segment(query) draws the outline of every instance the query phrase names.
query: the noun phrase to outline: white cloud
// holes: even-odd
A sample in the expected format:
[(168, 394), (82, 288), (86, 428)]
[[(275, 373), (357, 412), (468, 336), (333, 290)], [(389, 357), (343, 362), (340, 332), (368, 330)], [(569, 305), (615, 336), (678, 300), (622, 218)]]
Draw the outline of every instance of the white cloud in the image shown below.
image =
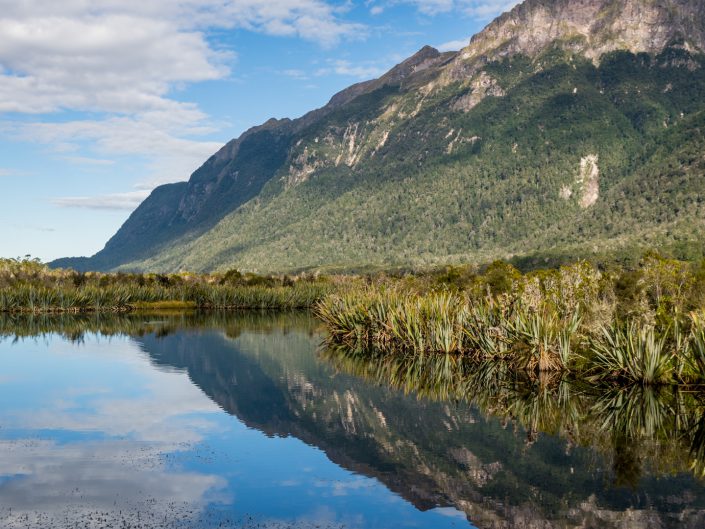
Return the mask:
[(298, 69), (286, 69), (281, 72), (281, 74), (291, 78), (301, 80), (305, 80), (310, 79), (308, 75), (305, 71)]
[(349, 61), (340, 59), (329, 61), (329, 65), (316, 71), (316, 76), (323, 76), (333, 74), (364, 80), (376, 78), (383, 74), (386, 70), (385, 68), (375, 64), (354, 64)]
[(0, 112), (43, 113), (64, 109), (130, 113), (154, 109), (168, 110), (179, 104), (165, 98), (174, 82), (195, 82), (220, 78), (229, 73), (224, 64), (229, 54), (211, 50), (201, 33), (183, 31), (168, 22), (126, 15), (87, 16), (74, 18), (63, 16), (37, 16), (14, 20), (5, 14), (0, 19), (0, 63), (5, 71), (0, 76)]
[(515, 6), (520, 3), (520, 0), (491, 0), (481, 1), (472, 0), (463, 2), (465, 4), (463, 7), (464, 11), (471, 16), (479, 20), (489, 20), (504, 12), (511, 10)]
[(518, 0), (398, 0), (402, 3), (415, 5), (419, 12), (426, 15), (434, 15), (456, 11), (466, 14), (479, 20), (485, 20), (496, 16), (520, 3)]
[(442, 13), (451, 11), (455, 8), (456, 2), (455, 0), (401, 0), (405, 3), (409, 3), (415, 5), (419, 12), (428, 15), (436, 15)]
[(138, 191), (95, 196), (77, 197), (67, 197), (55, 198), (50, 201), (54, 204), (62, 207), (106, 210), (133, 210), (151, 193), (147, 190), (142, 190)]
[(123, 115), (110, 116), (100, 120), (79, 120), (63, 122), (38, 122), (6, 124), (0, 129), (17, 138), (49, 145), (56, 151), (79, 161), (88, 162), (92, 160), (77, 153), (81, 145), (87, 143), (101, 156), (140, 156), (147, 160), (149, 173), (143, 183), (148, 190), (162, 183), (184, 180), (212, 154), (223, 145), (219, 142), (195, 140), (200, 135), (210, 133), (214, 130), (207, 122), (207, 117), (194, 106), (180, 105), (169, 111), (154, 110), (129, 116)]
[[(12, 224), (13, 229), (20, 230), (30, 231), (43, 232), (51, 233), (56, 231), (56, 229), (51, 227), (31, 224)], [(0, 384), (4, 381), (0, 376)]]
[(115, 164), (115, 160), (103, 159), (81, 156), (63, 156), (62, 159), (76, 165), (103, 166), (110, 166)]
[[(300, 38), (331, 46), (346, 38), (361, 38), (366, 30), (363, 26), (341, 20), (341, 10), (323, 0), (92, 0), (24, 0), (20, 2), (0, 0), (0, 115), (11, 112), (41, 116), (29, 122), (4, 120), (0, 132), (49, 145), (54, 151), (68, 153), (70, 162), (100, 164), (100, 158), (112, 155), (140, 156), (147, 160), (149, 173), (144, 177), (149, 185), (184, 179), (220, 146), (221, 142), (201, 141), (202, 136), (216, 131), (196, 105), (172, 99), (171, 92), (177, 86), (228, 77), (236, 57), (234, 51), (219, 49), (208, 37), (210, 30), (240, 29), (272, 35)], [(90, 118), (65, 122), (43, 119), (43, 115), (67, 110), (93, 113)], [(134, 193), (127, 193), (115, 202), (126, 207)], [(103, 198), (97, 197), (97, 204), (107, 204)]]
[[(325, 63), (311, 74), (299, 69), (291, 69), (280, 71), (282, 75), (301, 80), (309, 80), (312, 76), (319, 77), (334, 75), (353, 78), (356, 80), (367, 80), (376, 78), (382, 75), (394, 64), (394, 60), (367, 61), (357, 64), (345, 59), (327, 59)], [(403, 59), (395, 58), (398, 62)]]
[(213, 49), (204, 32), (212, 28), (239, 28), (273, 35), (294, 36), (331, 46), (343, 38), (359, 38), (364, 32), (363, 26), (339, 20), (333, 7), (321, 0), (288, 0), (273, 2), (261, 0), (151, 0), (147, 2), (134, 0), (61, 0), (29, 0), (22, 2), (5, 2), (0, 17), (0, 112), (43, 113), (64, 109), (130, 113), (156, 109), (169, 110), (180, 105), (166, 96), (174, 84), (219, 79), (228, 75), (234, 53)]
[(446, 42), (442, 44), (435, 46), (438, 50), (442, 52), (451, 51), (456, 51), (461, 49), (467, 46), (470, 41), (470, 37), (463, 39), (459, 39)]

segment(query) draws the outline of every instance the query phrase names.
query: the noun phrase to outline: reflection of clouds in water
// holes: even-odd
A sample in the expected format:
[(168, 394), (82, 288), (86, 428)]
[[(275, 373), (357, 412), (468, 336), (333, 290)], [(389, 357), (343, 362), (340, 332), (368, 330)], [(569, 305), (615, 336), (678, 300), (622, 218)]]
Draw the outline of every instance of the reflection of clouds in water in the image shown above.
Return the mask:
[[(121, 437), (126, 436), (142, 441), (182, 442), (193, 443), (202, 439), (202, 432), (214, 430), (215, 424), (193, 414), (220, 413), (220, 409), (200, 389), (193, 385), (184, 372), (167, 372), (155, 370), (134, 343), (112, 344), (129, 347), (117, 347), (121, 354), (113, 352), (109, 355), (111, 362), (118, 362), (135, 370), (134, 383), (140, 394), (132, 396), (115, 395), (111, 390), (93, 381), (87, 380), (85, 386), (62, 388), (61, 395), (53, 395), (53, 400), (44, 402), (41, 409), (31, 414), (22, 413), (8, 416), (5, 412), (6, 427), (10, 428), (101, 432), (105, 435)], [(51, 348), (62, 350), (64, 346)], [(90, 362), (90, 357), (85, 357), (85, 361)]]
[(338, 527), (348, 529), (362, 529), (369, 525), (362, 514), (345, 515), (341, 517), (338, 513), (329, 507), (325, 506), (320, 506), (310, 514), (299, 518), (297, 522), (299, 527), (320, 527), (331, 528)]
[(0, 442), (0, 474), (13, 477), (0, 485), (0, 519), (2, 527), (23, 527), (22, 520), (50, 527), (62, 520), (76, 522), (101, 513), (114, 521), (121, 519), (128, 515), (135, 518), (140, 516), (147, 520), (164, 520), (196, 514), (205, 501), (227, 500), (214, 492), (226, 485), (222, 477), (168, 470), (161, 459), (162, 454), (174, 448), (170, 445), (116, 440), (83, 442), (59, 445), (51, 441), (20, 440)]
[(110, 436), (127, 436), (140, 441), (193, 443), (202, 439), (202, 432), (213, 430), (216, 426), (205, 417), (187, 415), (218, 412), (218, 407), (190, 383), (185, 375), (163, 375), (164, 380), (155, 384), (161, 384), (159, 390), (150, 391), (146, 394), (130, 398), (112, 398), (103, 394), (91, 396), (69, 397), (48, 403), (44, 409), (30, 416), (18, 417), (16, 426), (25, 429), (45, 429), (75, 431), (94, 431)]
[(441, 515), (446, 517), (462, 519), (463, 521), (467, 520), (467, 514), (455, 508), (451, 507), (439, 507), (432, 510), (432, 512), (437, 513)]
[[(51, 355), (67, 355), (73, 350), (72, 363), (78, 358), (89, 374), (84, 385), (46, 389), (39, 409), (31, 412), (7, 409), (0, 411), (4, 429), (76, 432), (96, 432), (109, 439), (60, 442), (27, 439), (0, 442), (0, 486), (0, 524), (3, 528), (22, 527), (55, 527), (60, 521), (70, 527), (123, 527), (118, 522), (126, 524), (146, 523), (148, 528), (195, 519), (206, 503), (231, 500), (218, 494), (228, 484), (222, 477), (166, 468), (163, 457), (167, 454), (188, 450), (218, 426), (207, 418), (212, 413), (220, 413), (219, 408), (193, 384), (184, 373), (167, 373), (155, 370), (135, 345), (129, 342), (112, 342), (109, 350), (94, 342), (78, 349), (63, 342), (50, 347)], [(126, 394), (125, 385), (113, 384), (111, 369), (119, 367), (121, 375), (129, 373), (135, 395)], [(96, 525), (99, 515), (116, 525)]]
[(340, 480), (336, 480), (332, 481), (328, 480), (317, 480), (314, 482), (314, 486), (322, 490), (323, 494), (325, 495), (329, 494), (333, 496), (347, 496), (350, 492), (365, 489), (370, 489), (377, 486), (377, 482), (370, 478), (358, 476), (344, 481)]

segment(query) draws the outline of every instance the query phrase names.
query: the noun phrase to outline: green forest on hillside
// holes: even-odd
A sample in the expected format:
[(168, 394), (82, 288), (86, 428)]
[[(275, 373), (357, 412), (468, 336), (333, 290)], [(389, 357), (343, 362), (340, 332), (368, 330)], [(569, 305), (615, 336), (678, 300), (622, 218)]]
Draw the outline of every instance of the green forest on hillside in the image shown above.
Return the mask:
[[(600, 66), (555, 49), (534, 60), (519, 56), (486, 66), (505, 92), (504, 97), (487, 97), (468, 114), (452, 108), (467, 89), (451, 84), (429, 97), (420, 113), (395, 124), (383, 149), (353, 166), (319, 168), (307, 181), (289, 187), (282, 171), (265, 185), (261, 193), (202, 234), (171, 241), (150, 258), (122, 265), (121, 269), (179, 270), (224, 270), (233, 266), (259, 272), (278, 272), (324, 267), (330, 270), (403, 265), (417, 266), (511, 258), (558, 263), (570, 258), (604, 255), (637, 256), (650, 247), (659, 247), (687, 259), (704, 255), (698, 232), (703, 228), (705, 113), (705, 60), (673, 47), (656, 56), (616, 52), (602, 58)], [(332, 127), (343, 128), (373, 120), (392, 104), (402, 105), (414, 95), (397, 87), (384, 87), (361, 97), (301, 133), (302, 143), (312, 145)], [(583, 209), (579, 204), (581, 159), (595, 155), (599, 169), (599, 197), (594, 205)], [(462, 131), (474, 141), (459, 141), (449, 155), (449, 131)], [(570, 199), (560, 196), (564, 186), (572, 191)]]

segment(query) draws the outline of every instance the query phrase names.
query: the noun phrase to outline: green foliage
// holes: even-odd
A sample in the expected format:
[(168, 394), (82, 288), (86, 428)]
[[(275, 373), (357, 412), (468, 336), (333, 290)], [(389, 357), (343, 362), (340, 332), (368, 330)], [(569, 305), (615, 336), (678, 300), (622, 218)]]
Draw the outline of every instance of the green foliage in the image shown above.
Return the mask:
[(667, 348), (666, 335), (658, 336), (654, 327), (639, 327), (633, 323), (625, 327), (621, 326), (604, 330), (602, 339), (593, 341), (591, 352), (591, 360), (594, 370), (599, 377), (619, 379), (648, 385), (665, 383), (673, 380), (673, 358)]
[(169, 274), (123, 274), (78, 273), (73, 271), (51, 270), (35, 260), (2, 260), (0, 264), (0, 312), (127, 311), (137, 308), (161, 307), (168, 308), (290, 309), (311, 307), (332, 288), (328, 283), (306, 276), (293, 278), (230, 273), (221, 275)]
[(520, 272), (511, 265), (502, 261), (495, 261), (486, 269), (482, 277), (481, 284), (486, 287), (490, 294), (495, 295), (510, 293), (516, 281), (520, 276)]
[[(363, 351), (416, 356), (452, 354), (482, 362), (491, 360), (506, 362), (512, 369), (535, 374), (562, 371), (601, 382), (652, 385), (685, 383), (701, 384), (705, 382), (705, 319), (700, 311), (691, 312), (700, 295), (698, 279), (702, 266), (664, 258), (650, 251), (643, 258), (637, 270), (612, 269), (603, 273), (585, 261), (565, 266), (557, 270), (538, 270), (523, 275), (511, 266), (497, 261), (478, 274), (467, 274), (463, 282), (453, 269), (439, 275), (432, 273), (432, 289), (421, 279), (382, 277), (381, 283), (363, 286), (353, 284), (344, 290), (327, 296), (316, 305), (316, 312), (329, 328), (332, 341)], [(439, 277), (444, 280), (450, 275), (452, 289), (436, 289)]]
[(524, 364), (527, 369), (533, 371), (540, 371), (567, 370), (572, 363), (574, 353), (573, 342), (581, 323), (578, 311), (574, 312), (571, 319), (567, 320), (562, 319), (557, 312), (545, 312), (541, 313), (533, 311), (517, 310), (511, 325), (517, 340), (517, 345), (521, 344), (525, 346), (522, 353), (525, 357)]

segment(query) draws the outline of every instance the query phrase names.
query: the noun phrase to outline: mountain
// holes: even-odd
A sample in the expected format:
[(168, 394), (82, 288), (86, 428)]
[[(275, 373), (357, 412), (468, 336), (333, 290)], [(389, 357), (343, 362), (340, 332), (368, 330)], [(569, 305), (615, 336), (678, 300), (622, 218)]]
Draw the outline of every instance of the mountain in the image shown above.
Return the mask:
[(228, 143), (185, 182), (159, 187), (142, 203), (100, 253), (90, 258), (56, 260), (52, 265), (91, 269), (181, 270), (206, 271), (236, 267), (260, 272), (323, 268), (359, 268), (369, 266), (416, 266), (500, 258), (542, 259), (608, 254), (631, 254), (650, 246), (668, 247), (681, 256), (702, 255), (705, 198), (705, 0), (527, 0), (487, 25), (461, 52), (441, 53), (428, 46), (378, 79), (357, 84), (334, 96), (326, 106), (295, 120), (271, 120)]

